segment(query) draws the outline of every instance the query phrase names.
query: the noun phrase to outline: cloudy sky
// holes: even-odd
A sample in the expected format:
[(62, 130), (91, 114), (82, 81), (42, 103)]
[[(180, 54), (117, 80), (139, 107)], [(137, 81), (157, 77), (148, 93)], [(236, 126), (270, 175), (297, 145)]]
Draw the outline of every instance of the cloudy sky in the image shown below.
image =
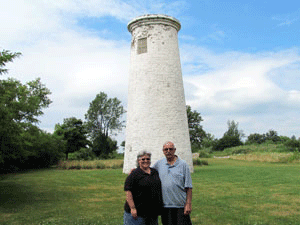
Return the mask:
[[(165, 0), (8, 0), (0, 0), (0, 50), (4, 49), (23, 53), (21, 57), (8, 65), (9, 73), (5, 77), (14, 77), (23, 82), (29, 81), (39, 77), (52, 93), (50, 97), (53, 102), (42, 117), (39, 126), (46, 131), (53, 132), (55, 124), (62, 123), (63, 119), (74, 116), (83, 119), (91, 102), (100, 91), (105, 92), (110, 97), (118, 97), (127, 108), (127, 92), (128, 84), (131, 36), (127, 29), (127, 23), (135, 17), (145, 14), (166, 14), (179, 19), (183, 27), (179, 32), (179, 43), (186, 101), (193, 109), (201, 113), (203, 129), (219, 139), (227, 129), (227, 120), (233, 120), (239, 123), (239, 127), (247, 136), (252, 133), (265, 133), (272, 129), (280, 135), (300, 137), (300, 2), (296, 0), (254, 0), (250, 1), (212, 0), (183, 0), (177, 1)], [(124, 132), (115, 137), (119, 143), (125, 139)]]

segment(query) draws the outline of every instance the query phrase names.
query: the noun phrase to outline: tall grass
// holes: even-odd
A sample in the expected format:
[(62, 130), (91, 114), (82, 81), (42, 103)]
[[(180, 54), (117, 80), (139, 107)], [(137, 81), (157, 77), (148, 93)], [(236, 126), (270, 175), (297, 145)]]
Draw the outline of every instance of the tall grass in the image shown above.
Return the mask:
[(228, 148), (221, 152), (214, 152), (214, 155), (218, 157), (228, 156), (232, 159), (239, 160), (252, 161), (267, 162), (290, 163), (299, 163), (300, 161), (299, 152), (290, 152), (288, 148), (283, 144), (264, 143), (259, 145), (246, 145)]
[(230, 148), (225, 149), (223, 152), (223, 154), (230, 155), (239, 154), (243, 154), (256, 152), (265, 153), (290, 153), (290, 149), (283, 144), (281, 144), (267, 143), (269, 142), (261, 144), (246, 145), (238, 146)]
[(122, 168), (123, 166), (123, 159), (117, 159), (112, 160), (76, 160), (64, 161), (60, 161), (57, 166), (58, 169), (115, 169)]
[[(234, 155), (230, 156), (231, 159), (242, 160), (250, 161), (267, 162), (288, 162), (291, 157), (294, 153), (263, 153), (255, 152), (257, 153), (246, 154)], [(291, 163), (294, 160), (290, 160)], [(297, 162), (295, 159), (295, 163)]]

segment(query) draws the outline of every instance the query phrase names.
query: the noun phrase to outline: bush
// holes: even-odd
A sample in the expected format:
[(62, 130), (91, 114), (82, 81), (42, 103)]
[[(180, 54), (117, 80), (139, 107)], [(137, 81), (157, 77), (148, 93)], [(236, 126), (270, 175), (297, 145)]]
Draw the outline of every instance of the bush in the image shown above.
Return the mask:
[(199, 145), (195, 144), (191, 144), (191, 149), (193, 154), (194, 153), (198, 152), (200, 148)]
[(215, 144), (217, 140), (217, 139), (214, 138), (214, 136), (208, 133), (207, 133), (206, 137), (203, 139), (202, 144), (202, 149), (205, 148), (212, 148)]
[(253, 133), (255, 134), (250, 134), (247, 139), (246, 144), (260, 144), (264, 142), (265, 142), (266, 138), (265, 134), (260, 135), (262, 134)]
[(211, 158), (212, 156), (210, 153), (204, 150), (200, 150), (199, 153), (199, 158)]
[(105, 169), (106, 167), (106, 165), (104, 163), (100, 162), (98, 162), (96, 166), (97, 169)]
[(121, 164), (114, 164), (110, 167), (113, 169), (116, 169), (123, 168), (123, 163)]
[(73, 153), (70, 153), (68, 158), (70, 159), (68, 160), (92, 160), (96, 158), (96, 156), (94, 152), (93, 153), (92, 149), (88, 148), (82, 148), (78, 151)]
[(226, 148), (228, 148), (243, 145), (243, 144), (239, 138), (240, 137), (234, 136), (223, 136), (222, 138), (215, 142), (214, 147), (213, 145), (213, 150), (216, 151), (222, 151)]
[(236, 154), (247, 154), (252, 152), (252, 150), (243, 148), (239, 149), (237, 149), (233, 150), (231, 154), (233, 155)]
[(81, 160), (69, 160), (67, 161), (60, 161), (58, 164), (58, 168), (61, 169), (118, 169), (123, 167), (123, 161), (121, 160), (107, 160), (109, 161), (103, 160), (95, 160), (91, 161)]
[(81, 166), (77, 164), (78, 165), (70, 165), (68, 169), (81, 169)]
[(194, 158), (193, 161), (193, 165), (198, 165), (202, 166), (203, 165), (208, 165), (208, 161), (204, 160), (200, 160), (199, 158)]
[(93, 141), (92, 149), (96, 156), (101, 159), (111, 159), (115, 157), (116, 149), (117, 151), (117, 141), (112, 139), (111, 137), (105, 135), (100, 133), (100, 134), (95, 137)]
[(290, 163), (296, 161), (298, 161), (299, 163), (300, 159), (300, 154), (299, 152), (295, 152), (293, 153), (288, 157), (282, 157), (280, 160), (281, 163)]
[(92, 165), (84, 164), (82, 165), (82, 169), (94, 169), (94, 167)]
[(299, 152), (300, 150), (300, 141), (295, 139), (291, 139), (287, 141), (284, 143), (285, 146), (289, 148), (290, 151), (295, 152)]

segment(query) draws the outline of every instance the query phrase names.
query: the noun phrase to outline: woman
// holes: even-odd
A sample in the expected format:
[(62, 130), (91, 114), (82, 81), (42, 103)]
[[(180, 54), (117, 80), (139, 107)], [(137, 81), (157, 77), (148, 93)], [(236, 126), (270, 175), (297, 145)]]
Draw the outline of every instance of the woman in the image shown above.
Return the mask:
[(160, 213), (163, 206), (162, 198), (161, 183), (157, 170), (150, 168), (151, 160), (151, 153), (144, 151), (137, 154), (137, 169), (136, 169), (130, 173), (125, 182), (124, 190), (125, 190), (127, 199), (124, 208), (125, 209), (124, 216), (124, 225), (158, 225), (158, 216)]

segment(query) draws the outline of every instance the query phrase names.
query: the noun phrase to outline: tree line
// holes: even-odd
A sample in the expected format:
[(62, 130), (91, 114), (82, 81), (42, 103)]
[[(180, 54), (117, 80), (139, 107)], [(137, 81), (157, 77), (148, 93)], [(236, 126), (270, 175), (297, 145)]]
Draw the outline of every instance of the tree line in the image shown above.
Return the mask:
[(232, 120), (227, 120), (227, 125), (228, 127), (221, 138), (216, 138), (211, 134), (203, 130), (201, 123), (203, 120), (199, 112), (195, 111), (196, 110), (192, 111), (191, 107), (187, 105), (187, 112), (191, 144), (193, 152), (197, 152), (202, 149), (207, 148), (213, 151), (224, 151), (224, 149), (243, 145), (257, 145), (267, 143), (279, 144), (283, 144), (292, 152), (300, 152), (300, 138), (297, 139), (294, 135), (291, 138), (286, 136), (282, 136), (278, 135), (278, 132), (271, 129), (267, 133), (261, 134), (256, 133), (250, 134), (244, 142), (242, 138), (245, 138), (245, 134), (238, 127), (239, 123)]
[[(83, 121), (74, 117), (64, 119), (63, 124), (55, 124), (55, 131), (52, 133), (45, 132), (38, 127), (39, 121), (38, 117), (43, 115), (43, 109), (48, 108), (52, 102), (49, 97), (51, 91), (42, 83), (40, 77), (24, 84), (14, 78), (0, 79), (0, 173), (9, 172), (26, 169), (48, 167), (57, 163), (60, 159), (64, 158), (68, 159), (69, 153), (77, 152), (79, 158), (89, 158), (93, 157), (106, 158), (113, 157), (117, 149), (117, 142), (109, 136), (120, 130), (124, 127), (124, 123), (121, 119), (125, 111), (120, 101), (116, 98), (110, 98), (101, 91), (91, 103)], [(4, 49), (0, 53), (0, 75), (3, 76), (9, 72), (5, 67), (7, 63), (11, 62), (22, 54), (18, 52), (14, 53)]]
[[(123, 114), (126, 112), (120, 101), (116, 98), (109, 98), (104, 92), (100, 92), (90, 104), (84, 121), (75, 117), (65, 118), (62, 124), (57, 123), (53, 133), (49, 133), (42, 130), (38, 127), (39, 122), (38, 117), (43, 115), (43, 109), (48, 108), (52, 102), (49, 96), (52, 92), (42, 83), (40, 77), (24, 84), (14, 78), (0, 79), (0, 173), (33, 168), (39, 168), (48, 167), (55, 164), (62, 159), (68, 159), (71, 152), (72, 154), (72, 159), (79, 159), (112, 158), (116, 156), (117, 142), (111, 137), (117, 132), (122, 130), (125, 122), (122, 118)], [(186, 109), (187, 113), (192, 151), (196, 152), (204, 148), (209, 148), (213, 151), (222, 151), (226, 148), (247, 144), (261, 144), (266, 142), (279, 143), (283, 143), (292, 151), (299, 151), (300, 147), (300, 140), (292, 137), (279, 136), (276, 131), (271, 130), (264, 134), (253, 133), (249, 135), (244, 142), (244, 132), (238, 129), (238, 123), (233, 120), (227, 122), (228, 128), (222, 137), (218, 139), (208, 132), (205, 132), (201, 123), (203, 120), (201, 114), (187, 105)], [(3, 49), (0, 53), (0, 77), (7, 73), (6, 64), (21, 56), (21, 53), (13, 53)], [(125, 146), (124, 140), (120, 146)]]

